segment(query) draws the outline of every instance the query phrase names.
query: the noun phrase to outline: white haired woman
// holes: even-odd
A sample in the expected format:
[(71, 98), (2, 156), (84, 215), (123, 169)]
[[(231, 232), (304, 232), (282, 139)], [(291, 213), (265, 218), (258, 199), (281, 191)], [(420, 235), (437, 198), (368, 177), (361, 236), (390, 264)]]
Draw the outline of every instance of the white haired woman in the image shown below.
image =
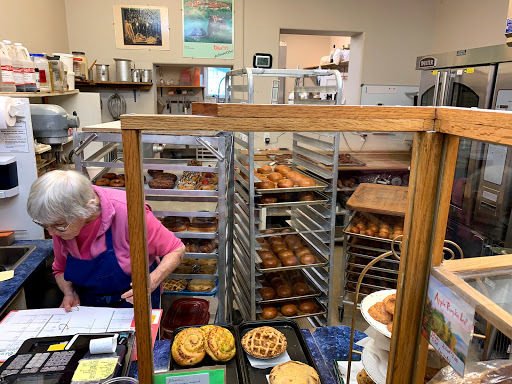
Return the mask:
[[(47, 229), (53, 240), (55, 258), (53, 269), (57, 283), (64, 295), (61, 306), (68, 311), (75, 305), (125, 307), (133, 305), (133, 293), (131, 287), (130, 247), (129, 243), (126, 195), (124, 191), (93, 186), (85, 176), (75, 171), (52, 171), (38, 178), (31, 187), (27, 205), (27, 210), (33, 221)], [(158, 308), (160, 301), (160, 283), (181, 263), (185, 249), (184, 245), (172, 232), (168, 231), (152, 213), (150, 207), (146, 204), (146, 220), (150, 274), (151, 299), (153, 308)]]

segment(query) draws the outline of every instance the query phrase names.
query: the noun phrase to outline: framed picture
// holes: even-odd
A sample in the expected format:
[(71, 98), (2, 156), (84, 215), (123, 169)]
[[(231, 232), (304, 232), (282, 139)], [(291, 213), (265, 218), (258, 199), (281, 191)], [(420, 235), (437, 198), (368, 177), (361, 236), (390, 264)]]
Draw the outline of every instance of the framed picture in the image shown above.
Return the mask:
[(114, 11), (114, 23), (115, 29), (116, 47), (120, 49), (148, 49), (169, 50), (169, 25), (168, 8), (161, 6), (119, 5), (113, 5)]
[(206, 58), (233, 59), (233, 0), (183, 0), (183, 47), (184, 57), (195, 58)]

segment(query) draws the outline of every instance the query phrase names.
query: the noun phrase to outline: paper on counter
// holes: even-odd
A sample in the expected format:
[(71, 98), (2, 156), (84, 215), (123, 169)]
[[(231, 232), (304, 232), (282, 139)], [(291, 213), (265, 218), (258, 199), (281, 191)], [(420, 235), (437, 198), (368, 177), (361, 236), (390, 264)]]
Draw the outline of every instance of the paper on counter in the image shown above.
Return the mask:
[(252, 367), (259, 369), (264, 369), (273, 367), (291, 360), (286, 350), (285, 352), (277, 357), (276, 357), (269, 359), (260, 359), (253, 357), (248, 354), (247, 355), (249, 361)]
[(3, 281), (5, 281), (13, 278), (14, 276), (14, 270), (10, 270), (6, 271), (0, 272), (0, 282)]
[(99, 338), (90, 340), (89, 346), (89, 350), (91, 354), (95, 354), (114, 353), (116, 350), (117, 343), (117, 339), (118, 335), (116, 334), (115, 336), (103, 338)]
[(113, 374), (116, 367), (118, 358), (114, 357), (112, 358), (99, 359), (85, 360), (81, 360), (78, 365), (72, 378), (72, 382), (97, 381), (106, 379)]

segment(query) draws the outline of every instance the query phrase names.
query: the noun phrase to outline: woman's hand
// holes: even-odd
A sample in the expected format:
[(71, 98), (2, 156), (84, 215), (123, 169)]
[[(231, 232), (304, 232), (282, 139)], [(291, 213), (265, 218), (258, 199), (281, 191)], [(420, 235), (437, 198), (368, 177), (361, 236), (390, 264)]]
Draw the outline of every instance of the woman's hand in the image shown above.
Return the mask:
[(65, 308), (65, 312), (70, 312), (72, 307), (74, 307), (80, 305), (80, 301), (79, 297), (75, 292), (71, 293), (69, 293), (65, 294), (62, 302), (60, 306), (60, 308)]
[[(159, 287), (160, 283), (157, 278), (154, 274), (154, 272), (151, 272), (149, 276), (149, 284), (150, 292), (152, 292)], [(133, 305), (133, 289), (131, 289), (122, 295), (120, 297)], [(129, 285), (132, 286), (132, 284)]]

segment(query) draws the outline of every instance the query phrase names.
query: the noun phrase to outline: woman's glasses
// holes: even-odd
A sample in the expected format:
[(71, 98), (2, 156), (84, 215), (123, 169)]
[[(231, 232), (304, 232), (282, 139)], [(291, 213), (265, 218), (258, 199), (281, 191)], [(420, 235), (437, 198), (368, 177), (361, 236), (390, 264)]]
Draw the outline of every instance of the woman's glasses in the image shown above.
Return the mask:
[(53, 225), (47, 225), (42, 223), (35, 220), (32, 220), (34, 223), (44, 228), (45, 229), (51, 229), (55, 230), (59, 232), (64, 232), (68, 230), (71, 224), (70, 222), (67, 226)]

